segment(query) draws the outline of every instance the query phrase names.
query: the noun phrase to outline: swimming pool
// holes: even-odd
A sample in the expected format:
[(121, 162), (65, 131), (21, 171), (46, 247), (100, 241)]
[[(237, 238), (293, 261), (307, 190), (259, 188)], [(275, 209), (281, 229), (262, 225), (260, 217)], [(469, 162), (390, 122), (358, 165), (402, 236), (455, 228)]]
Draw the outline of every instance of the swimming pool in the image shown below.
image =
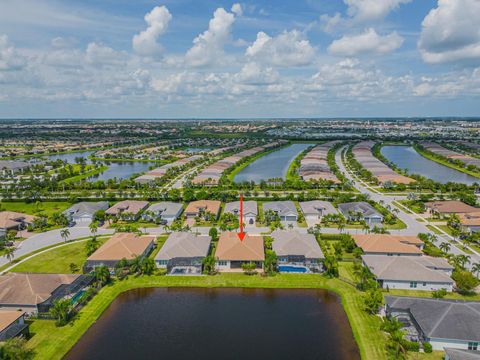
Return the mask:
[(308, 270), (304, 267), (295, 266), (287, 265), (279, 265), (278, 268), (279, 272), (296, 273), (306, 273), (307, 271)]

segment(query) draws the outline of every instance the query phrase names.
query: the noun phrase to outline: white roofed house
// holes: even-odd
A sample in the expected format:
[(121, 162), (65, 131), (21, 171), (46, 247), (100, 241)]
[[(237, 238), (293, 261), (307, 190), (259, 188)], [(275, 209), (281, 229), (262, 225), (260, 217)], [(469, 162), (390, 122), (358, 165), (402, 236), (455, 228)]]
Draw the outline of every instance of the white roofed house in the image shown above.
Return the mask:
[(279, 216), (281, 221), (290, 222), (296, 222), (298, 218), (298, 212), (295, 205), (294, 201), (274, 201), (272, 202), (265, 202), (263, 205), (263, 209), (264, 217), (266, 212), (270, 210), (274, 212), (275, 214)]
[(168, 273), (174, 275), (190, 275), (201, 274), (202, 270), (202, 260), (207, 257), (210, 249), (211, 237), (206, 235), (198, 235), (187, 232), (172, 232), (156, 256), (155, 261), (158, 268), (166, 268)]
[[(245, 225), (254, 225), (258, 214), (258, 209), (256, 201), (243, 201), (243, 221)], [(224, 213), (230, 213), (239, 216), (240, 212), (240, 204), (239, 200), (234, 202), (226, 203), (225, 206)]]
[(126, 201), (121, 201), (117, 203), (108, 209), (106, 211), (106, 215), (113, 216), (117, 217), (123, 219), (121, 220), (133, 221), (137, 220), (140, 216), (142, 211), (148, 206), (148, 201), (128, 200), (124, 200)]
[(300, 202), (299, 204), (306, 221), (309, 225), (319, 223), (323, 216), (328, 215), (334, 214), (338, 214), (338, 212), (335, 208), (330, 202), (317, 200), (312, 200), (314, 201), (310, 201)]
[(87, 224), (93, 222), (94, 215), (97, 211), (102, 210), (106, 210), (110, 207), (107, 201), (101, 201), (99, 202), (81, 202), (73, 205), (63, 212), (65, 214), (70, 223), (81, 224)]
[(426, 256), (399, 256), (377, 255), (363, 255), (362, 259), (364, 266), (368, 267), (381, 287), (387, 289), (422, 290), (434, 291), (444, 289), (449, 292), (453, 291), (454, 282), (451, 277), (453, 268), (445, 259)]
[(339, 210), (346, 219), (351, 221), (355, 221), (364, 220), (368, 224), (381, 224), (383, 221), (383, 215), (367, 202), (351, 202), (349, 203), (343, 203), (338, 205)]
[(324, 259), (324, 255), (314, 235), (310, 234), (301, 234), (297, 231), (285, 230), (276, 230), (270, 235), (273, 239), (272, 247), (277, 256), (278, 268), (280, 272), (290, 272), (303, 273), (320, 272), (322, 269), (321, 261)]
[(146, 209), (142, 216), (143, 219), (149, 221), (166, 221), (167, 223), (171, 223), (177, 219), (181, 214), (183, 210), (183, 206), (181, 203), (167, 202), (159, 202), (152, 205)]

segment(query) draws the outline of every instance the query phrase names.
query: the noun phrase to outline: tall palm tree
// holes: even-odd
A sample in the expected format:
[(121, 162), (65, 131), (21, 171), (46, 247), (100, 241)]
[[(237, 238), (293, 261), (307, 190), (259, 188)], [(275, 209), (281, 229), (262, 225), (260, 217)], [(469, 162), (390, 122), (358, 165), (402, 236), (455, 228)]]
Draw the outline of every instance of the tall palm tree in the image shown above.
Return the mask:
[(97, 234), (98, 228), (98, 224), (94, 221), (89, 224), (89, 228), (92, 235), (95, 236), (96, 232)]
[(110, 280), (110, 274), (109, 269), (105, 266), (99, 266), (101, 267), (97, 267), (94, 272), (94, 277), (96, 281), (99, 285), (102, 285), (106, 283)]
[(480, 263), (476, 263), (472, 264), (472, 273), (476, 274), (477, 278), (479, 276), (480, 270)]
[(66, 229), (61, 230), (60, 234), (62, 238), (65, 241), (63, 242), (67, 242), (68, 239), (70, 235), (70, 232), (68, 228), (64, 228)]
[(447, 242), (443, 242), (439, 245), (440, 251), (441, 249), (444, 253), (448, 253), (450, 251), (451, 247), (451, 245)]
[(5, 247), (4, 252), (4, 256), (9, 260), (7, 261), (12, 262), (12, 261), (14, 257), (16, 249), (17, 251), (16, 247), (12, 246), (7, 246), (9, 247)]

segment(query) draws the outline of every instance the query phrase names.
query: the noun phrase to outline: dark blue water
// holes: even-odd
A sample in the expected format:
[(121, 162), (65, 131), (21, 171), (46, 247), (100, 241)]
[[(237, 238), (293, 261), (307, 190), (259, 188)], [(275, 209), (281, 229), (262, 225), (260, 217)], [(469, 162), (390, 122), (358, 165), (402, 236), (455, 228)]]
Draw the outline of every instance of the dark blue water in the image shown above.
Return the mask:
[(107, 162), (105, 163), (108, 167), (108, 169), (101, 173), (93, 176), (88, 179), (89, 182), (100, 180), (104, 180), (104, 181), (115, 178), (119, 180), (122, 179), (126, 179), (130, 178), (133, 174), (137, 174), (139, 173), (148, 171), (150, 166), (154, 165), (154, 163), (140, 162)]
[(293, 144), (289, 146), (273, 152), (259, 158), (240, 171), (234, 178), (235, 182), (253, 181), (257, 183), (263, 180), (267, 180), (273, 178), (281, 178), (285, 179), (290, 163), (305, 149), (312, 146), (312, 144)]
[(480, 184), (480, 179), (474, 177), (451, 168), (444, 166), (426, 158), (417, 153), (412, 147), (406, 146), (384, 146), (381, 150), (382, 155), (392, 162), (401, 169), (406, 169), (411, 174), (417, 174), (441, 183), (454, 182), (470, 185), (476, 182)]
[(323, 290), (249, 289), (218, 289), (155, 288), (134, 290), (121, 294), (89, 329), (66, 356), (68, 360), (83, 359), (95, 360), (106, 359), (170, 359), (181, 360), (268, 359), (285, 360), (298, 359), (359, 360), (360, 356), (339, 297), (330, 292)]

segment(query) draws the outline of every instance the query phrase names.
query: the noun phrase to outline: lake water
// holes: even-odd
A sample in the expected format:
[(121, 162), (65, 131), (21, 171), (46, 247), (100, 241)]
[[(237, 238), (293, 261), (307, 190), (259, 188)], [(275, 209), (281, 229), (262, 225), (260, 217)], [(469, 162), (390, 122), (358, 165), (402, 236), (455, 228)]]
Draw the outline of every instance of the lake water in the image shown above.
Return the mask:
[(47, 156), (45, 157), (49, 160), (55, 160), (59, 159), (63, 161), (67, 161), (69, 163), (74, 164), (75, 162), (75, 158), (80, 157), (82, 157), (86, 159), (89, 164), (88, 156), (92, 155), (95, 151), (83, 151), (81, 152), (76, 152), (63, 154), (59, 154)]
[(253, 181), (257, 183), (263, 180), (267, 180), (273, 178), (285, 178), (287, 172), (290, 164), (302, 151), (314, 144), (293, 144), (289, 146), (273, 152), (259, 158), (244, 168), (233, 178), (235, 182)]
[(389, 160), (402, 169), (407, 169), (408, 172), (412, 174), (417, 174), (441, 183), (454, 182), (462, 183), (470, 185), (476, 182), (479, 184), (480, 180), (474, 177), (451, 168), (444, 166), (426, 158), (416, 152), (413, 147), (405, 146), (383, 146), (380, 152)]
[(200, 360), (233, 359), (274, 359), (278, 360), (305, 359), (353, 360), (361, 358), (339, 298), (333, 293), (323, 290), (243, 289), (218, 289), (152, 288), (134, 290), (121, 294), (83, 336), (66, 356), (68, 360), (85, 359), (93, 360), (108, 359), (193, 359)]
[(104, 162), (108, 167), (108, 169), (101, 173), (88, 178), (88, 181), (91, 182), (101, 180), (107, 181), (107, 180), (116, 178), (120, 180), (121, 179), (128, 179), (134, 174), (148, 171), (150, 166), (155, 165), (154, 163), (140, 162)]

